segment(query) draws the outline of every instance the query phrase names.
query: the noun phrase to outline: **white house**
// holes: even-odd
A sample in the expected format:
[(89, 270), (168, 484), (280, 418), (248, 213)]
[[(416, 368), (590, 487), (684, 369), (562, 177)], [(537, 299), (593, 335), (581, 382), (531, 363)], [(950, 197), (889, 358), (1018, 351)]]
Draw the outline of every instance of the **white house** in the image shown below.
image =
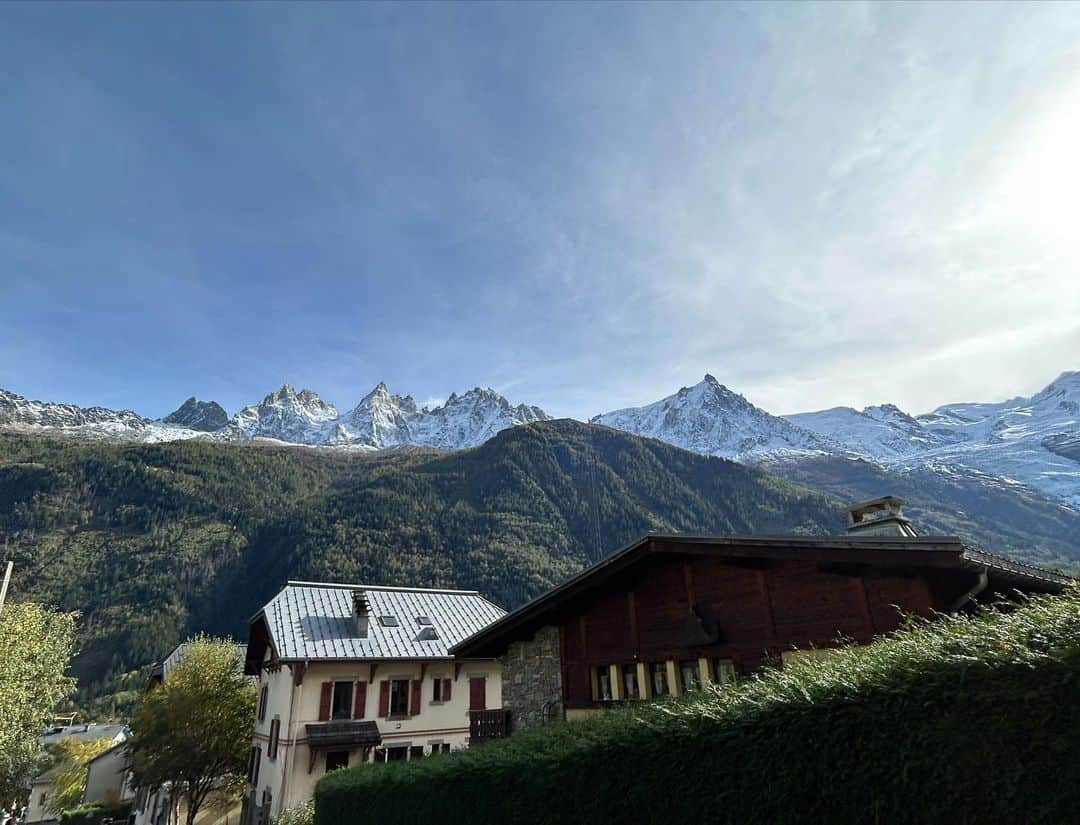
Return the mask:
[(127, 748), (124, 743), (120, 742), (92, 758), (87, 765), (87, 779), (83, 797), (83, 804), (94, 803), (109, 806), (115, 805), (134, 796), (130, 783), (130, 772), (128, 766)]
[(346, 766), (425, 757), (464, 747), (477, 738), (500, 734), (488, 708), (501, 707), (501, 667), (492, 659), (454, 660), (447, 649), (504, 615), (504, 611), (474, 591), (462, 591), (316, 583), (290, 582), (251, 620), (246, 672), (259, 678), (259, 696), (243, 825), (256, 825), (313, 796), (315, 784), (326, 772)]
[[(120, 745), (129, 737), (129, 731), (124, 724), (74, 724), (74, 717), (69, 717), (64, 724), (57, 724), (45, 730), (39, 739), (43, 749), (47, 750), (62, 741), (71, 740), (86, 742), (102, 740), (109, 742), (113, 747)], [(51, 769), (32, 779), (26, 818), (26, 824), (55, 821), (59, 818), (46, 810), (52, 792), (55, 769)]]

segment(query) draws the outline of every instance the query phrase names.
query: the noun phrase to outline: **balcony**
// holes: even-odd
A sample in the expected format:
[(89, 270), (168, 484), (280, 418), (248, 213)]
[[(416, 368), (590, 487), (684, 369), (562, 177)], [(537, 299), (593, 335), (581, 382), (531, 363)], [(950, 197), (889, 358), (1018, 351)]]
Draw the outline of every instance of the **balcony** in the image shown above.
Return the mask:
[(510, 735), (510, 711), (503, 709), (493, 709), (489, 710), (469, 710), (470, 728), (470, 744), (473, 745), (493, 739), (504, 738)]

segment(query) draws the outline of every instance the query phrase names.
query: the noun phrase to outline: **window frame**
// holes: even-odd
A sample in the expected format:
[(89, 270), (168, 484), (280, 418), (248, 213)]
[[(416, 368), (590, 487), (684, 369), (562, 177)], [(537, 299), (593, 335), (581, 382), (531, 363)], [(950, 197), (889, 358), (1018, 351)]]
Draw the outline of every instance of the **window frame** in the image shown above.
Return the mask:
[[(672, 695), (667, 663), (666, 661), (650, 662), (649, 671), (651, 695), (654, 697), (662, 697)], [(657, 689), (658, 677), (662, 681), (663, 689)]]
[[(389, 681), (388, 714), (387, 718), (394, 719), (408, 718), (410, 710), (411, 688), (411, 678), (403, 677), (396, 678), (392, 677), (386, 681)], [(401, 699), (403, 696), (403, 710), (395, 710), (395, 699)], [(395, 685), (399, 685), (403, 686), (399, 692), (395, 692)]]
[[(691, 692), (701, 690), (703, 684), (700, 663), (698, 659), (679, 660), (679, 675), (682, 692)], [(687, 684), (686, 673), (687, 669), (696, 675), (692, 684)]]
[[(638, 678), (638, 671), (636, 663), (620, 665), (621, 689), (622, 698), (629, 700), (636, 700), (641, 698), (641, 688)], [(633, 689), (631, 692), (628, 682), (628, 676), (632, 677)]]
[(450, 682), (449, 678), (441, 676), (435, 676), (432, 680), (432, 697), (431, 702), (434, 704), (443, 704), (450, 700), (445, 696), (445, 692), (446, 683)]
[[(337, 679), (332, 681), (331, 701), (330, 706), (330, 721), (340, 721), (351, 720), (353, 717), (355, 696), (355, 687), (354, 680), (346, 679)], [(341, 716), (337, 715), (338, 694), (339, 686), (345, 686), (347, 690), (348, 699), (345, 703), (344, 711), (345, 715)]]

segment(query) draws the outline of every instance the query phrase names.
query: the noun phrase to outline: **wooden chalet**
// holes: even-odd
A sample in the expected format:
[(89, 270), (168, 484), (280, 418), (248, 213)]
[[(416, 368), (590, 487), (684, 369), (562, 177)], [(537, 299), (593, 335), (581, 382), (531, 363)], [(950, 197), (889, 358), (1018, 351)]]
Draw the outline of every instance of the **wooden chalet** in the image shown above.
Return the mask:
[(465, 657), (498, 657), (503, 667), (503, 711), (514, 729), (584, 714), (610, 703), (680, 693), (707, 682), (725, 683), (767, 665), (837, 644), (840, 637), (862, 644), (899, 627), (905, 614), (927, 615), (968, 609), (976, 599), (985, 602), (1000, 594), (1058, 592), (1072, 580), (1063, 574), (1019, 563), (972, 548), (957, 538), (918, 536), (902, 513), (900, 499), (888, 497), (854, 506), (849, 512), (849, 533), (840, 537), (647, 535), (454, 646), (450, 653)]

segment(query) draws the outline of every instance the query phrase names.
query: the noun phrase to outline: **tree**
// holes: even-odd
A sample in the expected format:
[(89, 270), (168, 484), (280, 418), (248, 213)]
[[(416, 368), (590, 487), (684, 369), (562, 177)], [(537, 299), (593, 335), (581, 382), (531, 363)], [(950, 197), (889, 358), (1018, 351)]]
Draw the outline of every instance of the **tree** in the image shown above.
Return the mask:
[(237, 646), (229, 640), (198, 636), (188, 642), (181, 660), (160, 685), (144, 695), (136, 706), (132, 722), (133, 736), (128, 742), (133, 777), (136, 787), (151, 789), (168, 788), (174, 802), (185, 801), (187, 810), (186, 821), (191, 825), (204, 804), (216, 797), (235, 797), (242, 788), (255, 718), (256, 688), (243, 673), (243, 660)]
[(24, 797), (30, 780), (41, 763), (41, 749), (38, 739), (56, 705), (74, 690), (76, 680), (65, 675), (75, 649), (75, 614), (60, 612), (35, 603), (7, 604), (0, 616), (0, 804), (9, 804)]
[(88, 763), (96, 756), (113, 746), (111, 740), (104, 738), (96, 740), (82, 741), (71, 739), (62, 740), (50, 749), (56, 769), (53, 779), (53, 791), (50, 795), (47, 810), (58, 817), (62, 813), (81, 804), (86, 786), (88, 774)]

